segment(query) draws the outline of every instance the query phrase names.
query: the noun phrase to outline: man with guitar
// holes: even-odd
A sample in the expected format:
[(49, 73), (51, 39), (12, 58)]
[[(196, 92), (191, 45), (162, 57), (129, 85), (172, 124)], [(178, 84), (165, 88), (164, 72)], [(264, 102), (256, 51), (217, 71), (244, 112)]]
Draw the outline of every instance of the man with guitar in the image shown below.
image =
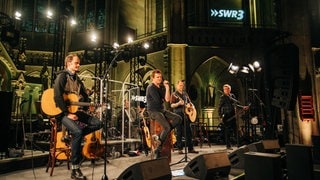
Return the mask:
[(239, 101), (237, 101), (235, 96), (231, 91), (231, 86), (228, 84), (224, 84), (223, 87), (223, 94), (220, 98), (220, 100), (218, 108), (218, 113), (220, 118), (221, 118), (224, 128), (225, 137), (225, 141), (227, 149), (232, 150), (231, 145), (230, 138), (232, 134), (236, 136), (237, 130), (236, 117), (237, 116), (236, 112), (236, 108), (243, 108), (241, 109), (246, 110), (250, 107), (246, 106), (244, 106), (238, 105)]
[[(189, 115), (186, 110), (188, 102), (189, 103), (191, 104), (188, 94), (185, 91), (185, 81), (183, 80), (179, 80), (176, 85), (176, 90), (171, 96), (171, 107), (173, 110), (173, 112), (181, 116), (183, 121), (181, 122), (183, 123), (178, 124), (176, 128), (177, 132), (177, 143), (178, 153), (180, 154), (184, 154), (183, 151), (182, 137), (185, 136), (186, 141), (188, 148), (188, 153), (198, 153), (200, 152), (194, 150), (194, 148), (192, 140), (192, 133), (190, 125), (191, 120), (190, 119)], [(184, 131), (185, 129), (185, 133), (184, 135)], [(192, 107), (194, 108), (193, 104)], [(192, 110), (195, 111), (195, 109)]]
[(58, 72), (54, 84), (54, 100), (56, 105), (62, 112), (60, 116), (62, 117), (62, 123), (70, 132), (72, 136), (71, 149), (71, 160), (72, 166), (71, 179), (87, 179), (83, 175), (80, 169), (80, 163), (82, 159), (82, 149), (81, 145), (84, 136), (90, 133), (102, 128), (102, 122), (95, 117), (88, 114), (84, 111), (87, 107), (83, 107), (83, 110), (79, 110), (71, 113), (68, 107), (68, 104), (65, 100), (64, 96), (67, 94), (76, 94), (81, 102), (88, 102), (89, 98), (83, 83), (80, 79), (77, 74), (79, 71), (80, 64), (80, 60), (78, 56), (74, 54), (71, 54), (65, 57), (65, 70)]
[(159, 135), (152, 136), (158, 145), (155, 150), (155, 158), (159, 158), (161, 154), (162, 146), (172, 129), (174, 129), (177, 125), (181, 123), (182, 120), (180, 116), (176, 114), (165, 109), (163, 102), (170, 102), (170, 89), (169, 82), (163, 79), (161, 70), (156, 69), (151, 72), (151, 79), (152, 83), (147, 86), (146, 93), (147, 105), (147, 109), (150, 119), (156, 120), (163, 128)]

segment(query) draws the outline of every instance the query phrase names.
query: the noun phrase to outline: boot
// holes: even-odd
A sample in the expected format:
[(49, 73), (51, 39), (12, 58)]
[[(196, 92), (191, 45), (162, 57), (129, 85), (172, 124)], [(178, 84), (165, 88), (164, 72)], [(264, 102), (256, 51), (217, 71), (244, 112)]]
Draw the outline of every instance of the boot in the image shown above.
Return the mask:
[(78, 169), (72, 169), (71, 175), (71, 179), (81, 180), (85, 180), (86, 179), (85, 175), (84, 177), (79, 167)]

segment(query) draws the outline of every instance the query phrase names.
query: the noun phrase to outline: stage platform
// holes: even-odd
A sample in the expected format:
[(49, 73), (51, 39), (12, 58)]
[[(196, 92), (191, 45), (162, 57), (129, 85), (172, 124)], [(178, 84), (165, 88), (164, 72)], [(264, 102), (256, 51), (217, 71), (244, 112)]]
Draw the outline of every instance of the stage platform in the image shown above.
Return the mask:
[[(27, 151), (25, 156), (17, 158), (9, 158), (4, 160), (0, 160), (0, 165), (1, 169), (0, 180), (9, 180), (14, 179), (14, 180), (37, 179), (57, 179), (61, 180), (70, 179), (71, 171), (67, 167), (67, 163), (65, 162), (57, 163), (57, 165), (54, 169), (53, 175), (54, 176), (50, 177), (50, 168), (48, 173), (46, 173), (46, 164), (48, 156), (48, 152), (36, 151)], [(100, 179), (106, 174), (109, 180), (118, 178), (120, 174), (126, 170), (129, 167), (134, 164), (145, 161), (150, 160), (152, 156), (141, 153), (136, 156), (129, 156), (126, 154), (118, 158), (108, 157), (108, 162), (105, 168), (103, 159), (99, 159), (94, 161), (88, 160), (83, 161), (81, 168), (84, 174), (89, 179), (95, 180)], [(186, 159), (184, 154), (178, 154), (178, 151), (173, 151), (171, 154), (171, 162), (170, 168), (172, 173), (173, 179), (182, 179), (186, 180), (191, 179), (195, 179), (190, 177), (185, 176), (183, 172), (183, 168), (193, 159), (197, 156), (204, 154), (212, 153), (217, 152), (225, 152), (230, 153), (238, 148), (234, 147), (233, 150), (227, 150), (224, 145), (214, 145), (208, 146), (208, 144), (204, 144), (201, 146), (195, 146), (195, 148), (200, 154), (188, 154)], [(17, 169), (11, 172), (4, 172), (3, 171), (4, 166), (7, 171), (11, 168)], [(234, 179), (235, 176), (229, 175), (229, 179)], [(14, 166), (19, 166), (19, 168), (14, 168)]]

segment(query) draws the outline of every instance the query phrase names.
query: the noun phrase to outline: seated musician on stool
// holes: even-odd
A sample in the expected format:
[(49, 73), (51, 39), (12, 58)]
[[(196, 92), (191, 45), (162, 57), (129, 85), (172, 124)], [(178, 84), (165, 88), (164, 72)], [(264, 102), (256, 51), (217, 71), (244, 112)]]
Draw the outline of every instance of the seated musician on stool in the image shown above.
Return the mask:
[[(176, 128), (177, 132), (177, 143), (178, 153), (180, 154), (184, 154), (182, 150), (184, 146), (182, 143), (182, 137), (186, 135), (185, 139), (188, 147), (188, 152), (191, 153), (198, 153), (200, 152), (194, 150), (194, 148), (192, 140), (192, 133), (190, 125), (190, 120), (188, 115), (184, 112), (186, 104), (185, 100), (189, 101), (188, 95), (185, 91), (184, 93), (185, 84), (184, 80), (179, 80), (176, 86), (176, 90), (171, 96), (171, 108), (173, 108), (173, 112), (176, 113), (181, 116), (183, 120), (182, 123), (178, 124)], [(184, 135), (184, 130), (186, 131)]]
[(169, 82), (163, 79), (161, 71), (156, 69), (152, 71), (151, 77), (152, 83), (148, 85), (146, 90), (147, 106), (147, 110), (149, 114), (150, 119), (155, 120), (161, 125), (163, 129), (160, 133), (160, 135), (154, 135), (153, 137), (156, 142), (158, 146), (155, 150), (155, 158), (159, 158), (161, 154), (162, 146), (172, 129), (173, 129), (183, 121), (180, 116), (172, 112), (165, 110), (164, 105), (164, 101), (169, 102), (170, 100), (170, 89)]
[(83, 111), (79, 110), (75, 113), (71, 113), (68, 111), (67, 104), (64, 100), (63, 94), (74, 93), (79, 96), (79, 99), (84, 102), (88, 102), (88, 94), (86, 93), (86, 89), (80, 79), (76, 74), (79, 70), (80, 64), (80, 58), (76, 55), (72, 54), (65, 57), (65, 67), (66, 69), (59, 72), (57, 74), (54, 85), (54, 100), (56, 104), (62, 111), (62, 124), (68, 129), (72, 136), (71, 149), (71, 160), (72, 166), (71, 179), (85, 179), (80, 169), (79, 165), (82, 158), (82, 149), (81, 145), (84, 136), (101, 128), (102, 128), (102, 122), (98, 119), (90, 115)]

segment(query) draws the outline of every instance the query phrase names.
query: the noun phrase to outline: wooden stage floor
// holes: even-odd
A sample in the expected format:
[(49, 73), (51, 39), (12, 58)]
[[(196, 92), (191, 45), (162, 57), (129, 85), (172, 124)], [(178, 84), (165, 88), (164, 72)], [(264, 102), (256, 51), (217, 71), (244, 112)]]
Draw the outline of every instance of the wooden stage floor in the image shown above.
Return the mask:
[[(47, 159), (49, 152), (35, 151), (29, 151), (25, 153), (25, 157), (15, 158), (9, 158), (4, 160), (0, 160), (0, 166), (6, 166), (6, 168), (10, 168), (10, 166), (3, 163), (15, 162), (14, 166), (21, 166), (20, 169), (22, 170), (16, 170), (11, 172), (7, 172), (0, 174), (0, 180), (12, 180), (39, 179), (44, 180), (48, 179), (53, 180), (53, 179), (62, 180), (70, 179), (71, 170), (68, 170), (66, 162), (63, 162), (55, 167), (53, 172), (53, 176), (50, 177), (50, 168), (48, 174), (46, 171), (46, 165)], [(108, 162), (105, 169), (105, 163), (103, 159), (94, 160), (94, 164), (89, 160), (84, 161), (81, 166), (81, 169), (84, 175), (86, 175), (87, 179), (98, 180), (107, 175), (108, 180), (117, 179), (122, 172), (123, 172), (129, 167), (134, 164), (145, 161), (150, 160), (151, 158), (150, 154), (146, 156), (145, 154), (141, 153), (137, 156), (128, 156), (126, 153), (124, 156), (117, 158), (108, 157), (109, 164)], [(178, 154), (178, 151), (173, 151), (171, 154), (171, 158), (170, 169), (172, 173), (172, 179), (183, 179), (188, 180), (193, 178), (185, 176), (183, 172), (183, 168), (193, 159), (197, 156), (204, 154), (212, 153), (217, 152), (227, 152), (229, 153), (237, 149), (233, 146), (233, 150), (227, 150), (224, 145), (214, 145), (208, 146), (208, 144), (204, 144), (201, 146), (195, 146), (195, 148), (200, 154), (187, 154), (187, 159), (184, 154)], [(233, 179), (234, 177), (230, 174), (228, 179)], [(27, 159), (29, 160), (22, 160)]]

